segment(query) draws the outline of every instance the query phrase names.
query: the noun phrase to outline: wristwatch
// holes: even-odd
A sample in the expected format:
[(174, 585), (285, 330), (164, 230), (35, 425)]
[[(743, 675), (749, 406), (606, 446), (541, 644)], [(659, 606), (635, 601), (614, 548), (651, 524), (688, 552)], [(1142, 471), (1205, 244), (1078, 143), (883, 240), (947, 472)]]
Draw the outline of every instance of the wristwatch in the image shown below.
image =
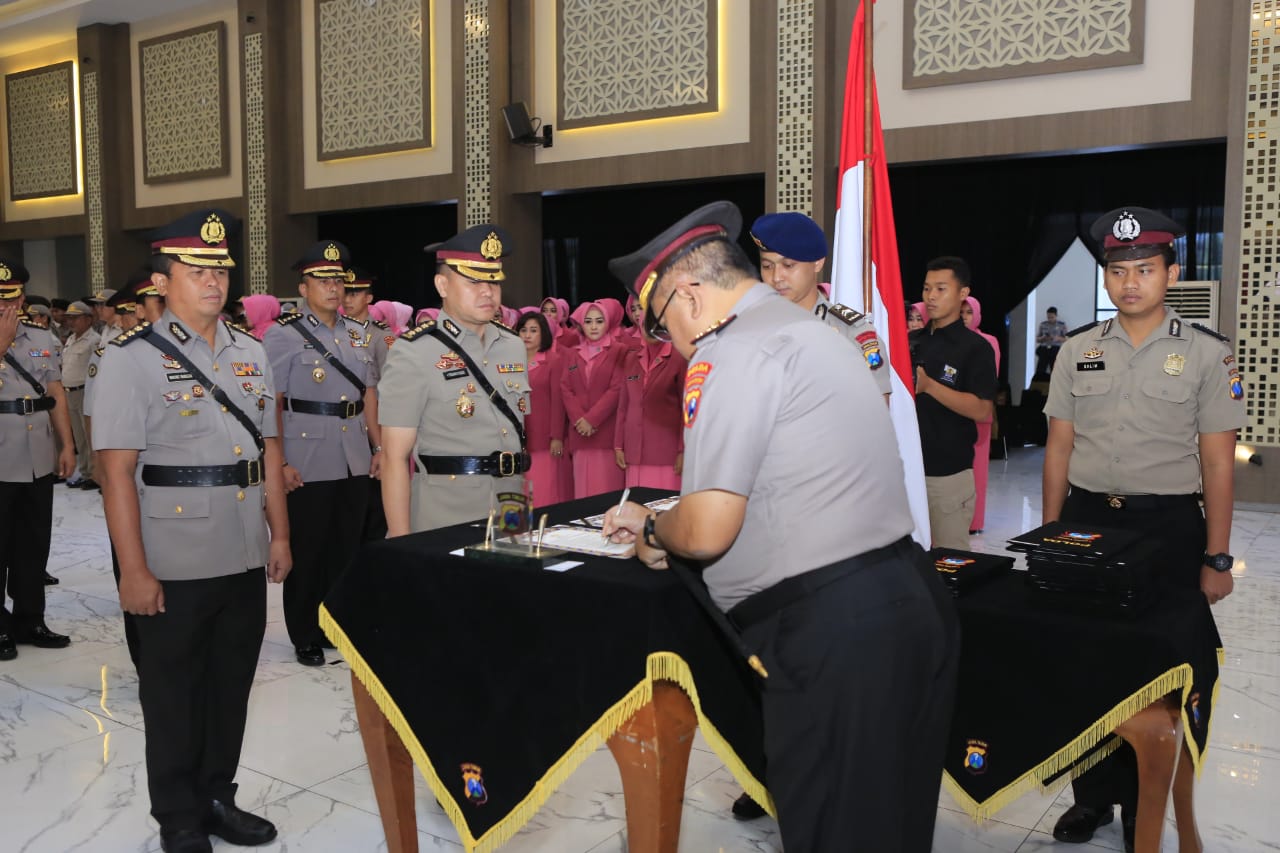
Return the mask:
[(656, 549), (662, 549), (656, 539), (656, 518), (662, 513), (655, 513), (646, 517), (643, 527), (642, 536), (644, 542), (648, 547)]
[(1211, 555), (1207, 553), (1204, 556), (1204, 564), (1221, 573), (1230, 572), (1234, 564), (1234, 559), (1231, 555), (1224, 553), (1215, 554)]

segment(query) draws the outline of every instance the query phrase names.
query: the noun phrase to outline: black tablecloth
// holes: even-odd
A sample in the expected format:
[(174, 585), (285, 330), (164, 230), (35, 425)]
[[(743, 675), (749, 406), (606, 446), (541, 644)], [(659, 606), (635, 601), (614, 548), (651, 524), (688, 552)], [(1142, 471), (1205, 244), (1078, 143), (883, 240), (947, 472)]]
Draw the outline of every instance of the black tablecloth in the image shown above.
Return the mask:
[[(469, 850), (492, 850), (515, 834), (568, 775), (651, 697), (654, 679), (675, 680), (691, 695), (705, 739), (752, 795), (764, 802), (761, 720), (755, 677), (672, 573), (646, 569), (638, 561), (574, 556), (585, 564), (563, 573), (501, 566), (448, 555), (451, 551), (483, 540), (483, 526), (462, 525), (369, 544), (327, 597), (321, 611), (322, 626), (397, 730)], [(619, 501), (618, 493), (550, 507), (552, 524), (600, 513)], [(477, 788), (469, 800), (461, 766), (478, 766), (486, 802)], [(632, 500), (647, 501), (668, 493), (633, 488)]]
[(1119, 744), (1113, 728), (1167, 694), (1178, 693), (1182, 704), (1185, 739), (1198, 771), (1207, 741), (1222, 644), (1205, 596), (1197, 591), (1166, 591), (1163, 598), (1138, 618), (1110, 617), (1048, 609), (1038, 604), (1025, 582), (1025, 573), (1012, 571), (958, 600), (963, 642), (956, 707), (944, 767), (947, 786), (957, 801), (975, 818), (987, 818), (1029, 789), (1042, 789), (1080, 774)]

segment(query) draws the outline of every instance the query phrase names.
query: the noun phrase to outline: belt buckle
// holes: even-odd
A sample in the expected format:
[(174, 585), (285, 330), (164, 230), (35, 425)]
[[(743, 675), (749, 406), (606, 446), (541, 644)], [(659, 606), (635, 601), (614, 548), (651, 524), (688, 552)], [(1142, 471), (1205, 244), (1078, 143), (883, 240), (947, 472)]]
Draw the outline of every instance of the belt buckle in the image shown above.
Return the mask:
[(22, 405), (22, 410), (21, 415), (28, 416), (35, 414), (35, 400), (29, 396), (24, 396), (21, 401)]
[(344, 419), (354, 418), (358, 412), (357, 411), (357, 403), (354, 401), (343, 401), (344, 410), (341, 416)]
[(498, 455), (499, 471), (499, 476), (504, 477), (516, 476), (518, 466), (515, 452), (500, 451)]
[(250, 460), (243, 460), (246, 467), (246, 475), (247, 479), (246, 486), (257, 486), (262, 484), (263, 480), (263, 465), (261, 459), (254, 459)]
[(1109, 507), (1113, 509), (1124, 509), (1126, 502), (1126, 498), (1122, 495), (1108, 494), (1106, 497), (1106, 501)]

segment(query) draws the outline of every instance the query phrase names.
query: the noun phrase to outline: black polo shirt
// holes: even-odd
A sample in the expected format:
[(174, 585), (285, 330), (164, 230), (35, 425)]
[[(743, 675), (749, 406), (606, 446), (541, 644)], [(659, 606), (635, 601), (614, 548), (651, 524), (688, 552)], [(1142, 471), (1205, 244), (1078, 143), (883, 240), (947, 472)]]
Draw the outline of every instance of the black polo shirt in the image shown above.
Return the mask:
[[(958, 319), (941, 329), (934, 329), (932, 324), (908, 334), (913, 364), (922, 366), (929, 377), (957, 391), (971, 393), (984, 400), (994, 400), (998, 389), (993, 350), (988, 341), (965, 327), (962, 321)], [(947, 476), (972, 468), (977, 431), (975, 421), (953, 412), (930, 394), (917, 394), (915, 399), (926, 476)]]

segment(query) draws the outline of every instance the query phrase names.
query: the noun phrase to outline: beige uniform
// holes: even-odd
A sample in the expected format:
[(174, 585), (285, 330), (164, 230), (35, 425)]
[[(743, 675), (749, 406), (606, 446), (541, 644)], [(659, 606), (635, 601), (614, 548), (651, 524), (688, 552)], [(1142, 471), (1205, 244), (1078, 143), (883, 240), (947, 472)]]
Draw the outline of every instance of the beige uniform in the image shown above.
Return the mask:
[[(519, 418), (530, 409), (526, 351), (520, 337), (496, 322), (485, 327), (483, 337), (463, 328), (442, 311), (436, 321), (428, 321), (403, 333), (390, 350), (379, 386), (379, 423), (383, 426), (416, 429), (415, 456), (486, 456), (499, 451), (518, 453), (522, 450), (517, 429), (489, 399), (456, 352), (464, 349)], [(524, 477), (496, 477), (485, 475), (427, 475), (418, 461), (413, 483), (410, 523), (415, 532), (486, 518), (491, 509), (504, 510), (523, 498)], [(438, 324), (452, 343), (447, 346), (427, 332)]]
[(887, 395), (892, 393), (890, 371), (885, 355), (887, 351), (872, 324), (868, 316), (841, 304), (832, 303), (820, 293), (814, 308), (814, 314), (857, 346), (882, 394)]
[(1067, 479), (1076, 487), (1103, 494), (1193, 494), (1201, 489), (1197, 434), (1231, 431), (1246, 426), (1243, 386), (1230, 346), (1216, 336), (1196, 329), (1167, 307), (1164, 323), (1135, 349), (1121, 325), (1113, 319), (1073, 336), (1063, 344), (1053, 370), (1045, 415), (1073, 423), (1075, 436)]

